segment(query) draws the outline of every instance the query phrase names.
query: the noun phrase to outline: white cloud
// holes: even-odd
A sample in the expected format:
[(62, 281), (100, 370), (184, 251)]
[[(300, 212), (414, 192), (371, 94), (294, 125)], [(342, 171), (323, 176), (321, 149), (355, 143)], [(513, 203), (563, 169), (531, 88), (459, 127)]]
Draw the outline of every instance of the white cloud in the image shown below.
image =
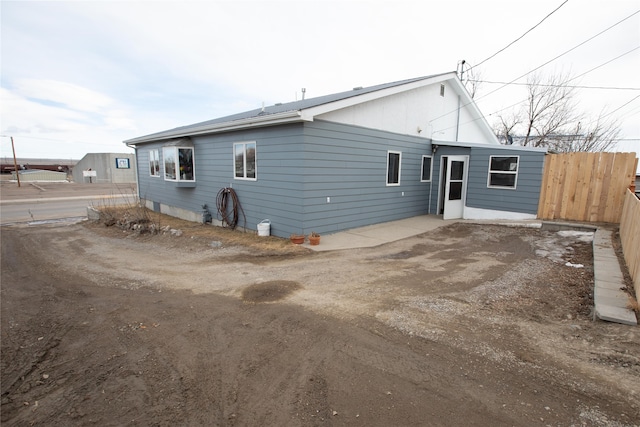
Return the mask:
[(17, 79), (14, 84), (14, 89), (16, 93), (26, 98), (35, 100), (35, 102), (42, 101), (51, 102), (68, 108), (74, 110), (85, 112), (96, 112), (101, 111), (113, 104), (114, 102), (110, 97), (92, 90), (71, 83), (45, 79)]
[[(557, 0), (511, 1), (506, 0), (441, 2), (418, 0), (353, 0), (331, 1), (300, 0), (296, 1), (199, 1), (164, 2), (144, 1), (77, 2), (4, 2), (2, 6), (2, 96), (10, 105), (2, 105), (2, 133), (10, 129), (59, 137), (64, 134), (64, 139), (109, 145), (129, 138), (256, 108), (261, 105), (294, 100), (304, 86), (308, 97), (407, 78), (455, 70), (459, 59), (474, 65), (518, 37), (560, 4)], [(481, 67), (486, 80), (509, 81), (569, 49), (638, 9), (636, 0), (569, 2), (531, 33)], [(639, 15), (545, 67), (543, 71), (568, 70), (579, 75), (638, 44)], [(640, 50), (584, 76), (579, 84), (590, 85), (640, 87)], [(597, 114), (605, 107), (612, 112), (638, 92), (581, 91), (581, 104)], [(498, 91), (479, 103), (486, 116), (527, 96), (517, 87)], [(626, 137), (640, 137), (636, 112), (640, 99), (620, 111)], [(485, 92), (496, 88), (487, 84)]]
[(19, 132), (23, 133), (38, 132), (54, 132), (54, 133), (80, 130), (86, 126), (83, 122), (84, 116), (80, 113), (58, 106), (46, 105), (31, 101), (27, 98), (16, 93), (0, 87), (0, 98), (2, 102), (1, 110), (3, 126), (2, 124), (3, 133), (12, 133)]

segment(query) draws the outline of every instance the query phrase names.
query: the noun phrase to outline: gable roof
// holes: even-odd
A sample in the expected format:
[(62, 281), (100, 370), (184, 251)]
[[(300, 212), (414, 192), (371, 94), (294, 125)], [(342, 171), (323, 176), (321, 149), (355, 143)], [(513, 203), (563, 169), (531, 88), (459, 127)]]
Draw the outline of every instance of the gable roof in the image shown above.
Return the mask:
[(449, 72), (439, 74), (409, 79), (362, 88), (358, 87), (351, 90), (292, 102), (276, 104), (185, 126), (123, 141), (128, 145), (189, 136), (273, 125), (278, 124), (303, 121), (312, 121), (314, 116), (409, 90), (447, 80), (455, 82), (454, 89), (458, 95), (464, 96), (468, 100), (463, 104), (471, 108), (472, 115), (483, 120), (489, 130), (488, 124), (458, 78), (456, 72)]

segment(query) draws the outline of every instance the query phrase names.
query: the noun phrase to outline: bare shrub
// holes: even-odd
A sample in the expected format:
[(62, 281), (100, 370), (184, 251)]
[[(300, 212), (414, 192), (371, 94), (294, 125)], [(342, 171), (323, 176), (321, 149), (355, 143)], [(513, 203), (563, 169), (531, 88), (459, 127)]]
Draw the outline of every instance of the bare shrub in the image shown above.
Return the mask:
[(160, 215), (155, 222), (152, 217), (153, 212), (146, 208), (141, 200), (138, 200), (136, 192), (126, 193), (116, 187), (119, 191), (119, 200), (124, 199), (124, 203), (120, 202), (116, 203), (113, 198), (108, 198), (102, 199), (97, 205), (92, 203), (92, 208), (99, 212), (99, 221), (107, 227), (116, 226), (124, 230), (131, 230), (140, 234), (147, 233), (156, 234), (161, 232)]

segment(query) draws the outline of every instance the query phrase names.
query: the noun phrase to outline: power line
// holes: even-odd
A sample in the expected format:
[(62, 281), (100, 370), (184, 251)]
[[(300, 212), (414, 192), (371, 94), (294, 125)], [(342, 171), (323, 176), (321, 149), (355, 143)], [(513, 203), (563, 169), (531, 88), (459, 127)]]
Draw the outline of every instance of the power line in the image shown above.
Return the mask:
[[(515, 103), (511, 105), (500, 109), (488, 114), (488, 116), (492, 116), (500, 112), (505, 110), (517, 106), (528, 100), (524, 99)], [(636, 99), (640, 98), (640, 95), (638, 95), (616, 109), (599, 118), (603, 118), (608, 116), (616, 112), (632, 102)], [(553, 87), (571, 87), (573, 86), (557, 85), (545, 85), (537, 84), (534, 86)], [(589, 71), (590, 72), (600, 67), (601, 66), (609, 63), (616, 59), (620, 58), (623, 54), (597, 67), (596, 67)], [(472, 123), (478, 121), (483, 117), (477, 119), (473, 119), (459, 125), (460, 126)], [(455, 127), (456, 126), (451, 126), (446, 128), (437, 130), (440, 131), (447, 130)], [(509, 84), (526, 85), (528, 84), (522, 83), (507, 83)], [(640, 88), (633, 88), (633, 90), (640, 90)], [(588, 72), (579, 75), (582, 76), (588, 73)], [(439, 118), (445, 116), (446, 114), (439, 117)], [(639, 47), (632, 50), (638, 49)]]
[(634, 16), (640, 12), (639, 10), (626, 17), (602, 31), (566, 51), (537, 67), (514, 79), (510, 82), (479, 98), (481, 99), (492, 94), (506, 86), (536, 71), (563, 56), (578, 48), (606, 32), (630, 18)]
[[(464, 105), (465, 107), (496, 92), (530, 74), (536, 71), (561, 57), (578, 48), (615, 27), (634, 16), (640, 13), (640, 10), (638, 10), (624, 18), (577, 45), (566, 51), (537, 67), (514, 79), (509, 82), (502, 85), (498, 88)], [(432, 122), (446, 116), (458, 112), (458, 107), (433, 119), (429, 122)], [(476, 121), (476, 119), (466, 123), (469, 123)], [(450, 128), (448, 128), (438, 130), (445, 130)]]
[(618, 111), (635, 100), (639, 98), (640, 98), (640, 95), (638, 95), (636, 96), (624, 104), (612, 111), (602, 116), (600, 116), (600, 119), (607, 117), (614, 113)]
[[(541, 84), (521, 83), (515, 82), (510, 85), (528, 86), (553, 87), (563, 87), (581, 89), (591, 89), (614, 90), (621, 90), (640, 91), (640, 88), (628, 87), (619, 87), (597, 86), (569, 85), (561, 85)], [(500, 84), (505, 85), (510, 83), (504, 82), (491, 81), (483, 80), (466, 80), (471, 82), (493, 84)]]
[(530, 32), (536, 28), (544, 22), (548, 18), (557, 11), (569, 1), (565, 0), (563, 3), (547, 15), (539, 22), (528, 30), (526, 32), (503, 48), (474, 66), (470, 67), (467, 71), (479, 66), (491, 59), (511, 46), (520, 40)]
[(74, 140), (44, 137), (29, 136), (27, 135), (15, 134), (16, 138), (25, 139), (30, 139), (48, 141), (52, 141), (67, 144), (88, 144), (92, 146), (104, 146), (125, 145), (120, 142), (115, 141), (112, 143), (106, 142), (102, 142), (79, 140)]
[(638, 46), (634, 48), (610, 60), (591, 69), (583, 73), (568, 80), (567, 82), (569, 82), (576, 79), (581, 77), (591, 72), (620, 58), (638, 49), (640, 49), (640, 46)]

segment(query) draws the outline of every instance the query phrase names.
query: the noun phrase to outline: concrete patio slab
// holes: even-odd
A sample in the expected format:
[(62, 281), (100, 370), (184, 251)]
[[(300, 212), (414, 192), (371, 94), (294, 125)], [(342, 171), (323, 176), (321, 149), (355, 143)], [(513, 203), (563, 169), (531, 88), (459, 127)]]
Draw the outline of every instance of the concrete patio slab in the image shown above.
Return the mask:
[(406, 238), (424, 233), (431, 230), (457, 222), (456, 220), (443, 220), (440, 216), (428, 215), (423, 215), (415, 217), (357, 228), (336, 233), (322, 236), (320, 245), (312, 246), (307, 243), (303, 245), (315, 251), (325, 251), (372, 247)]

